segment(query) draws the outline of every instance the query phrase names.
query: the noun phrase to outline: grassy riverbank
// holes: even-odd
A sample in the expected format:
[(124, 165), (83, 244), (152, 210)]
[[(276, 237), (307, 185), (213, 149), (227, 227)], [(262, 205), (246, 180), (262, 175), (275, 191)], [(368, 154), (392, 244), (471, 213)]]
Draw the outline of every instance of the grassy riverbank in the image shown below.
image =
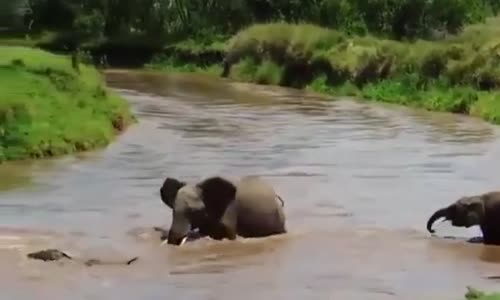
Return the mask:
[(219, 43), (197, 45), (191, 42), (178, 47), (176, 51), (193, 60), (179, 59), (180, 55), (158, 55), (148, 67), (159, 69), (217, 74), (222, 74), (222, 61), (211, 64), (199, 59), (206, 52), (217, 50), (222, 51), (231, 67), (227, 77), (231, 79), (256, 83), (279, 85), (307, 89), (334, 95), (356, 96), (361, 98), (394, 103), (436, 111), (443, 111), (473, 115), (500, 125), (500, 94), (497, 90), (500, 84), (500, 18), (492, 18), (485, 23), (467, 26), (460, 34), (450, 36), (438, 41), (423, 41), (407, 42), (363, 36), (349, 36), (343, 33), (313, 25), (278, 23), (252, 25), (242, 30), (225, 42), (223, 51)]
[(96, 69), (81, 64), (79, 74), (71, 66), (71, 60), (67, 57), (48, 53), (40, 50), (21, 47), (0, 46), (0, 161), (53, 156), (88, 150), (107, 145), (115, 135), (125, 129), (134, 119), (126, 102), (113, 93), (107, 90), (103, 81)]
[(499, 300), (500, 298), (500, 293), (496, 292), (492, 293), (487, 293), (483, 291), (471, 287), (467, 287), (467, 292), (465, 295), (465, 299), (468, 300)]

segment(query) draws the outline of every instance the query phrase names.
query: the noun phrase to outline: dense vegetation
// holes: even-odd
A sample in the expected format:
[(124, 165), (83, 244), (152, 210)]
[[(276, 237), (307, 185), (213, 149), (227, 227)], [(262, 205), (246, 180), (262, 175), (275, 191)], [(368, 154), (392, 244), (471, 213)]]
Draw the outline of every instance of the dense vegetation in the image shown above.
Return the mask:
[(364, 34), (369, 33), (397, 39), (431, 37), (445, 32), (456, 33), (465, 25), (482, 21), (496, 13), (500, 7), (499, 0), (309, 0), (127, 0), (13, 0), (0, 2), (0, 11), (4, 12), (1, 19), (18, 25), (20, 20), (34, 32), (44, 30), (60, 32), (69, 31), (78, 34), (78, 38), (82, 40), (108, 38), (116, 39), (153, 37), (150, 41), (158, 41), (159, 36), (169, 41), (195, 35), (200, 36), (221, 34), (230, 35), (251, 24), (281, 21), (292, 23), (305, 22), (349, 33)]
[(133, 121), (126, 102), (105, 88), (99, 73), (94, 68), (82, 65), (78, 69), (73, 69), (69, 58), (29, 48), (0, 46), (0, 161), (53, 156), (91, 149), (108, 144), (116, 133), (120, 132)]
[(341, 95), (348, 95), (420, 107), (436, 111), (444, 111), (476, 115), (493, 122), (500, 123), (500, 93), (496, 92), (500, 85), (500, 39), (500, 20), (492, 19), (487, 24), (468, 26), (463, 33), (438, 42), (420, 41), (411, 43), (370, 37), (348, 36), (339, 32), (312, 25), (294, 25), (283, 23), (253, 25), (233, 36), (228, 42), (226, 59), (228, 63), (233, 65), (228, 75), (234, 79), (267, 84), (290, 86)]

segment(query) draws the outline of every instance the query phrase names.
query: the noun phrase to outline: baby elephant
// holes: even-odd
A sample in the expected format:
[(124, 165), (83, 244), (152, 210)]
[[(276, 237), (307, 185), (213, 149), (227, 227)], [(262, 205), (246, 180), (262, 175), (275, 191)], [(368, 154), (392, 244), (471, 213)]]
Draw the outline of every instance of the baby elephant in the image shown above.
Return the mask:
[(283, 203), (270, 184), (256, 176), (245, 176), (235, 183), (218, 176), (214, 176), (206, 179), (196, 184), (188, 184), (168, 177), (160, 190), (162, 201), (173, 210), (172, 222), (167, 238), (169, 244), (181, 245), (191, 230), (198, 229), (201, 236), (208, 236), (214, 239), (235, 239), (237, 235), (244, 237), (263, 237), (278, 234), (286, 233)]
[(427, 230), (432, 233), (435, 231), (432, 228), (433, 223), (439, 219), (444, 218), (451, 221), (452, 225), (458, 227), (464, 227), (468, 228), (475, 225), (479, 225), (481, 229), (483, 237), (483, 243), (489, 245), (500, 245), (500, 191), (494, 191), (473, 196), (462, 197), (455, 202), (448, 206), (437, 210), (429, 219), (427, 223)]

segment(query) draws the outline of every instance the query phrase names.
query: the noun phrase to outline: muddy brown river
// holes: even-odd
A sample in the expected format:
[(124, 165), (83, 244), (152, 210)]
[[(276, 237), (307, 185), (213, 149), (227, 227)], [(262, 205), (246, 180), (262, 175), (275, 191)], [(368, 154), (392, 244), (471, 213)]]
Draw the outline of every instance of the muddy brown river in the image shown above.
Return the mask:
[[(484, 278), (490, 275), (500, 275), (500, 252), (497, 248), (465, 243), (466, 238), (480, 234), (479, 228), (455, 229), (447, 223), (436, 224), (437, 236), (433, 237), (425, 231), (425, 222), (433, 211), (463, 195), (483, 192), (498, 188), (500, 180), (500, 130), (479, 120), (455, 115), (430, 113), (393, 106), (343, 99), (334, 101), (296, 90), (250, 85), (191, 75), (168, 75), (110, 72), (107, 76), (110, 85), (129, 100), (140, 121), (105, 149), (73, 156), (34, 162), (0, 164), (0, 286), (3, 299), (296, 299), (462, 299), (468, 285), (491, 290), (498, 289), (500, 282)], [(234, 177), (250, 174), (260, 175), (270, 180), (286, 202), (288, 234), (268, 238), (218, 242), (201, 240), (180, 247), (162, 246), (150, 229), (153, 225), (169, 227), (170, 211), (159, 199), (159, 188), (166, 175), (193, 181), (214, 173)], [(124, 258), (138, 255), (141, 259), (129, 266), (83, 266), (77, 262), (49, 263), (27, 260), (24, 254), (47, 247), (58, 247), (79, 258)]]

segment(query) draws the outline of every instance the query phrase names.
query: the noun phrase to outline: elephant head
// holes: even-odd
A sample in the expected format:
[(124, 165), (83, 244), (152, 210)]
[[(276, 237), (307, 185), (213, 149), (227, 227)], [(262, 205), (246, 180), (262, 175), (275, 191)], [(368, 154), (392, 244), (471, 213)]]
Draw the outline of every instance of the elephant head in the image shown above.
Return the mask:
[(172, 209), (172, 225), (167, 234), (167, 244), (181, 245), (187, 238), (191, 230), (198, 228), (207, 228), (207, 220), (204, 205), (199, 196), (199, 189), (194, 185), (183, 182), (171, 177), (167, 177), (164, 182), (160, 190), (161, 199), (163, 203)]
[[(199, 236), (209, 236), (214, 239), (231, 238), (235, 238), (235, 233), (226, 232), (226, 228), (224, 224), (229, 224), (230, 217), (225, 217), (225, 211), (229, 204), (234, 198), (236, 187), (228, 181), (219, 177), (213, 177), (205, 180), (198, 184), (189, 184), (167, 176), (160, 190), (162, 202), (172, 209), (172, 223), (167, 236), (167, 244), (181, 245), (186, 239), (191, 231), (195, 229), (199, 229)], [(227, 228), (236, 228), (234, 225)]]
[(434, 233), (432, 226), (434, 222), (441, 218), (451, 221), (452, 225), (458, 227), (464, 227), (468, 228), (475, 225), (481, 225), (485, 215), (485, 205), (483, 196), (470, 196), (468, 197), (462, 197), (455, 202), (448, 206), (437, 210), (428, 220), (427, 225), (427, 229), (430, 233)]

